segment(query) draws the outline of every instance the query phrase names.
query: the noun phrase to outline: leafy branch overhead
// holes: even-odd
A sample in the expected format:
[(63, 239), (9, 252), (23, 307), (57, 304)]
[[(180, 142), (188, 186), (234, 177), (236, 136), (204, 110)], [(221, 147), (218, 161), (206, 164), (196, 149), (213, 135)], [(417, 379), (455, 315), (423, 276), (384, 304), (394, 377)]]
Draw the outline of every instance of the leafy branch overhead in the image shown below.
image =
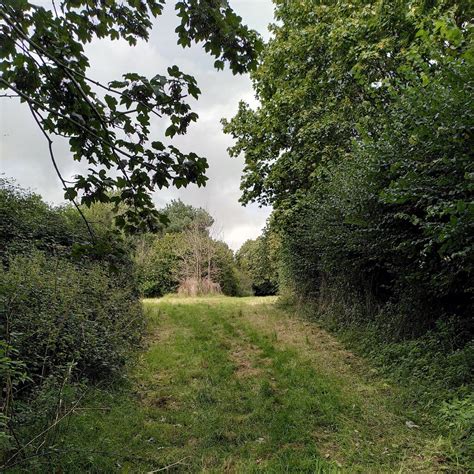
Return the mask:
[[(176, 146), (164, 144), (165, 137), (152, 137), (151, 120), (156, 117), (167, 121), (166, 137), (170, 139), (187, 131), (189, 125), (198, 118), (189, 105), (189, 98), (197, 99), (200, 93), (195, 78), (183, 72), (175, 65), (151, 78), (131, 72), (107, 84), (96, 81), (88, 75), (89, 61), (83, 48), (86, 44), (97, 39), (125, 40), (132, 47), (140, 40), (148, 41), (153, 19), (162, 14), (165, 0), (92, 1), (68, 0), (52, 3), (51, 10), (25, 0), (6, 0), (0, 8), (0, 88), (28, 105), (39, 127), (48, 140), (51, 159), (62, 182), (67, 199), (87, 205), (97, 202), (123, 203), (123, 211), (117, 220), (118, 226), (129, 232), (155, 227), (158, 215), (151, 198), (151, 191), (172, 185), (179, 187), (194, 183), (201, 187), (206, 183), (207, 160), (192, 153), (182, 153)], [(241, 20), (226, 3), (218, 0), (176, 2), (175, 6), (180, 22), (176, 30), (179, 42), (183, 47), (202, 42), (205, 50), (215, 57), (215, 67), (221, 70), (226, 62), (234, 74), (245, 72), (254, 67), (261, 44), (258, 34), (242, 25)], [(88, 171), (70, 182), (63, 179), (57, 166), (52, 145), (54, 136), (67, 138), (74, 159), (88, 163)]]

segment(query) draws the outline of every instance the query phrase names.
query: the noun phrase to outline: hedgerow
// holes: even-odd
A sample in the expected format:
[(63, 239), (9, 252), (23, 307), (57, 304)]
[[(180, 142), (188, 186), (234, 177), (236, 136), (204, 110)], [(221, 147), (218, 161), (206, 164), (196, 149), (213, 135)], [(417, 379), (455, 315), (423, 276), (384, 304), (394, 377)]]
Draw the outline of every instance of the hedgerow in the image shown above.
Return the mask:
[(95, 221), (93, 239), (78, 216), (69, 207), (54, 208), (44, 203), (38, 196), (4, 182), (0, 189), (1, 239), (0, 298), (2, 313), (0, 328), (0, 358), (2, 418), (1, 448), (3, 460), (11, 458), (20, 449), (19, 459), (46, 440), (40, 435), (30, 447), (27, 442), (45, 430), (67, 410), (66, 392), (70, 393), (71, 401), (75, 399), (76, 387), (109, 379), (120, 371), (132, 350), (140, 340), (144, 327), (144, 320), (135, 281), (133, 264), (124, 242), (116, 232), (108, 226), (108, 208), (94, 209), (95, 217), (105, 217)]

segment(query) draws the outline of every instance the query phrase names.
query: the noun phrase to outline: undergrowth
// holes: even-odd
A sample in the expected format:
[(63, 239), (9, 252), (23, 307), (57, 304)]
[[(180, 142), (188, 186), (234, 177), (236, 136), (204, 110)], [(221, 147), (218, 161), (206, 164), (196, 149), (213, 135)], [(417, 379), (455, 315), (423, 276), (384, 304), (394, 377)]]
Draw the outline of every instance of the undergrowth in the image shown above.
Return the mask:
[[(398, 323), (407, 315), (388, 314), (382, 310), (374, 311), (371, 318), (367, 318), (367, 302), (362, 303), (356, 299), (334, 298), (302, 303), (285, 296), (278, 301), (281, 307), (296, 307), (309, 319), (335, 334), (345, 346), (368, 359), (381, 375), (404, 388), (399, 394), (406, 414), (439, 433), (443, 455), (456, 472), (469, 472), (474, 466), (474, 387), (472, 375), (474, 364), (474, 341), (467, 336), (471, 332), (453, 317), (438, 320), (431, 328), (420, 333), (420, 328), (414, 328), (411, 334), (397, 332)], [(365, 317), (357, 317), (361, 313), (365, 313)]]

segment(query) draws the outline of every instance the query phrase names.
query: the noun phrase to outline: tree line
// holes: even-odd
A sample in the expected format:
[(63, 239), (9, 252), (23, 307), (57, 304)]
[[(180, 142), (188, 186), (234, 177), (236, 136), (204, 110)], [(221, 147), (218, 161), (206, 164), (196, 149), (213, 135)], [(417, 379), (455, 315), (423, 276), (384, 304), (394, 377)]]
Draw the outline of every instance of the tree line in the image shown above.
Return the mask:
[(470, 2), (454, 1), (425, 2), (277, 2), (273, 36), (262, 52), (258, 68), (251, 75), (260, 104), (255, 110), (242, 102), (234, 119), (223, 121), (225, 131), (236, 139), (229, 153), (245, 157), (241, 202), (271, 204), (274, 210), (268, 226), (281, 240), (281, 289), (304, 299), (330, 298), (333, 291), (346, 300), (352, 296), (370, 295), (378, 309), (405, 314), (399, 332), (431, 327), (437, 319), (452, 316), (463, 325), (471, 322), (474, 230), (472, 194), (473, 56)]
[(215, 221), (210, 214), (203, 209), (184, 204), (181, 200), (175, 200), (161, 210), (166, 222), (154, 233), (146, 233), (136, 237), (135, 249), (135, 259), (141, 294), (146, 297), (158, 297), (171, 293), (176, 293), (189, 296), (220, 294), (231, 296), (240, 296), (252, 294), (250, 273), (237, 262), (231, 249), (221, 240), (213, 236), (212, 226)]

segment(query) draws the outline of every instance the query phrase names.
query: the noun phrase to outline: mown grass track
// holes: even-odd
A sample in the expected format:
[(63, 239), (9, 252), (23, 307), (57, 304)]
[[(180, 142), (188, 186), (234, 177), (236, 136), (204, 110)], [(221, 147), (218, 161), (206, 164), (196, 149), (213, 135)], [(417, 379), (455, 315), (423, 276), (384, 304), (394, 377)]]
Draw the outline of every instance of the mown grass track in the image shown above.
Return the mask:
[(63, 430), (59, 444), (62, 454), (57, 462), (65, 472), (325, 472), (438, 472), (444, 469), (436, 456), (436, 444), (422, 428), (407, 428), (405, 407), (397, 405), (397, 389), (378, 377), (363, 361), (344, 349), (329, 335), (314, 325), (276, 307), (273, 298), (234, 298), (182, 299), (168, 298), (144, 301), (150, 325), (146, 346), (134, 367), (130, 368), (127, 382), (111, 390), (96, 390), (88, 396), (83, 409), (76, 412)]

